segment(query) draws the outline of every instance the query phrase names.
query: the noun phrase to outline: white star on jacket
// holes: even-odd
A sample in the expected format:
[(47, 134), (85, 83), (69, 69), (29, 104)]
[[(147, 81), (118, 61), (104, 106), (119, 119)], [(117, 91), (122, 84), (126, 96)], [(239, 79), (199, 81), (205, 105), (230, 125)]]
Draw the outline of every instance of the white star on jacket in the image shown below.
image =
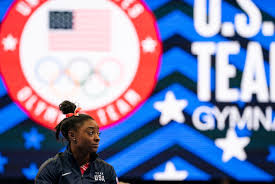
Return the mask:
[(236, 157), (238, 159), (242, 161), (246, 160), (247, 157), (245, 152), (244, 149), (249, 143), (250, 142), (250, 138), (248, 137), (238, 137), (234, 129), (230, 128), (227, 132), (226, 137), (224, 138), (219, 138), (215, 140), (215, 145), (223, 150), (222, 159), (222, 161), (225, 162), (229, 161), (232, 157)]
[(3, 38), (2, 43), (4, 47), (4, 51), (14, 51), (16, 48), (17, 40), (18, 39), (14, 38), (10, 33), (7, 37)]
[(154, 52), (157, 45), (157, 42), (150, 37), (147, 37), (146, 39), (141, 42), (142, 48), (144, 52), (150, 52), (150, 53)]
[(184, 170), (177, 171), (174, 165), (170, 160), (168, 163), (167, 161), (164, 172), (159, 172), (155, 173), (153, 177), (154, 177), (155, 180), (177, 181), (183, 180), (187, 178), (188, 174), (188, 172)]
[(187, 101), (183, 99), (179, 100), (176, 99), (174, 94), (172, 91), (168, 91), (165, 96), (165, 100), (163, 101), (159, 101), (154, 103), (154, 108), (161, 112), (160, 120), (160, 124), (162, 125), (166, 125), (167, 124), (172, 120), (173, 120), (179, 123), (183, 123), (185, 120), (185, 118), (182, 111), (186, 107), (188, 103)]

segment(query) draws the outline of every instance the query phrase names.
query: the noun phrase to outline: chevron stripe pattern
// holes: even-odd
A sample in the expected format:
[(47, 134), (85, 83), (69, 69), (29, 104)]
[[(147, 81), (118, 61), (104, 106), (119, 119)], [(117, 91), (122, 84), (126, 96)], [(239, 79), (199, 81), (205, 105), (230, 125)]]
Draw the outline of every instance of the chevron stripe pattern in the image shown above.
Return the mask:
[[(148, 180), (194, 180), (207, 181), (213, 179), (228, 178), (240, 181), (262, 181), (269, 182), (274, 180), (275, 174), (275, 132), (265, 130), (262, 126), (256, 131), (246, 127), (242, 128), (236, 127), (231, 134), (227, 125), (223, 128), (217, 128), (217, 121), (213, 120), (215, 127), (200, 131), (194, 123), (194, 113), (199, 107), (218, 108), (222, 109), (229, 105), (243, 113), (245, 107), (257, 105), (263, 109), (268, 106), (274, 107), (274, 103), (258, 103), (254, 100), (248, 103), (237, 101), (230, 103), (220, 103), (213, 98), (206, 102), (199, 101), (197, 94), (198, 74), (198, 60), (197, 55), (192, 54), (192, 42), (204, 41), (218, 43), (222, 42), (237, 41), (240, 45), (240, 50), (238, 54), (230, 57), (230, 63), (236, 67), (236, 77), (230, 79), (230, 87), (240, 90), (240, 82), (244, 72), (247, 49), (250, 42), (258, 42), (262, 48), (264, 68), (268, 86), (270, 86), (270, 58), (269, 53), (270, 45), (274, 40), (274, 36), (269, 37), (258, 34), (250, 38), (245, 38), (238, 35), (227, 37), (223, 36), (221, 32), (210, 38), (201, 37), (195, 29), (193, 16), (194, 6), (194, 0), (144, 0), (148, 7), (155, 15), (163, 46), (163, 55), (157, 84), (149, 99), (129, 117), (117, 125), (107, 129), (102, 130), (99, 155), (114, 167), (119, 178), (126, 179), (134, 178)], [(41, 163), (64, 148), (64, 144), (56, 142), (53, 132), (36, 124), (9, 97), (4, 83), (0, 77), (0, 174), (4, 177), (14, 177), (23, 176), (30, 180), (34, 178)], [(222, 0), (222, 22), (234, 22), (234, 15), (244, 12), (236, 0)], [(263, 20), (275, 23), (274, 2), (267, 0), (253, 0), (261, 12)], [(235, 137), (243, 147), (230, 152), (218, 142), (225, 141), (225, 137)], [(216, 72), (214, 55), (211, 59), (212, 64), (210, 70), (211, 96), (215, 98), (215, 72)], [(165, 119), (165, 112), (159, 110), (169, 105), (163, 103), (170, 100), (177, 103), (168, 107), (175, 108), (176, 117)], [(8, 9), (14, 1), (10, 0), (1, 0), (0, 5), (0, 20), (2, 21)], [(176, 112), (176, 104), (182, 108), (180, 112)], [(211, 121), (199, 116), (201, 121)]]

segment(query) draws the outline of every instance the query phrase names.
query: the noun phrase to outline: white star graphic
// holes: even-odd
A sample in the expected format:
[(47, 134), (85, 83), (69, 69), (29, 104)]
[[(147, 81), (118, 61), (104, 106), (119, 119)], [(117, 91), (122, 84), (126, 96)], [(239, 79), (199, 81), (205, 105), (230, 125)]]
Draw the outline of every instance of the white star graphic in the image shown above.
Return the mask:
[(150, 37), (147, 37), (146, 39), (141, 42), (142, 47), (144, 52), (150, 52), (150, 53), (154, 52), (157, 45), (157, 42)]
[(3, 38), (2, 43), (4, 47), (4, 51), (14, 51), (16, 48), (17, 40), (18, 39), (14, 38), (10, 33), (7, 37)]
[(168, 91), (165, 96), (165, 100), (163, 101), (159, 101), (154, 103), (154, 108), (161, 112), (160, 123), (161, 125), (165, 125), (169, 123), (172, 119), (173, 120), (179, 123), (183, 123), (185, 120), (185, 118), (182, 112), (185, 107), (187, 106), (188, 102), (185, 100), (178, 100), (176, 99), (174, 94), (172, 91)]
[(165, 170), (164, 172), (159, 172), (155, 173), (153, 177), (154, 177), (155, 180), (159, 180), (174, 181), (178, 181), (186, 179), (188, 175), (188, 172), (184, 170), (178, 171), (176, 169), (174, 165), (171, 161), (170, 161), (166, 163)]
[(232, 157), (235, 157), (240, 160), (243, 161), (247, 158), (246, 154), (244, 150), (244, 146), (245, 147), (249, 144), (250, 140), (250, 138), (248, 137), (238, 137), (234, 129), (230, 128), (227, 132), (226, 137), (224, 138), (219, 138), (215, 140), (215, 145), (223, 150), (222, 161), (225, 162), (229, 161)]

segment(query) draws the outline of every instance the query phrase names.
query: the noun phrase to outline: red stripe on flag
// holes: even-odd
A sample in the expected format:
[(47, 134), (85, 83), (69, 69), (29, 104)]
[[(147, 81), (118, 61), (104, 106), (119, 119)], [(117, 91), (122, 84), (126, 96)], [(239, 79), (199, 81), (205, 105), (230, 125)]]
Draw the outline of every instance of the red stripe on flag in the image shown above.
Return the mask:
[(49, 30), (49, 38), (48, 36), (49, 44), (49, 50), (57, 50), (61, 51), (68, 50), (70, 51), (75, 50), (80, 51), (78, 50), (101, 51), (110, 51), (111, 43), (111, 16), (109, 10), (77, 10), (73, 12), (73, 30)]

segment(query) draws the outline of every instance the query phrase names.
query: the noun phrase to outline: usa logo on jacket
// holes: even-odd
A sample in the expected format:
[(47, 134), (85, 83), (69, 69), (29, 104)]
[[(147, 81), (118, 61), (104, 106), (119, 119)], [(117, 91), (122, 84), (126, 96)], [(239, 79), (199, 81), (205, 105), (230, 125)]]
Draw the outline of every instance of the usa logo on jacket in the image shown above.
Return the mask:
[(105, 182), (104, 175), (104, 173), (102, 172), (95, 172), (95, 173), (94, 177), (95, 181), (101, 181)]

